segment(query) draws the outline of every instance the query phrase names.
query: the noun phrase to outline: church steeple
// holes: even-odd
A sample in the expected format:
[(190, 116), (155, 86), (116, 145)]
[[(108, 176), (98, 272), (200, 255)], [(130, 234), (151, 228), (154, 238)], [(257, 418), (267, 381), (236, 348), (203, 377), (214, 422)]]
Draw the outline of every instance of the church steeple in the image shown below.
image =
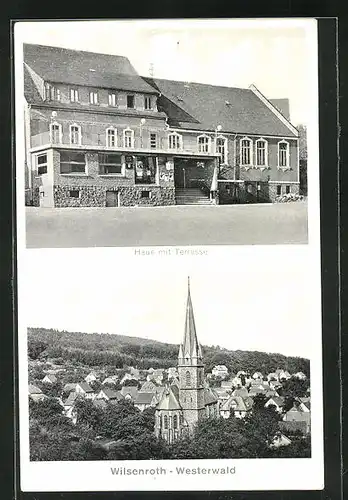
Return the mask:
[(190, 279), (188, 276), (188, 289), (187, 298), (186, 313), (184, 334), (183, 341), (179, 349), (179, 363), (185, 362), (191, 364), (195, 364), (202, 361), (202, 355), (201, 348), (198, 341), (197, 336), (194, 315), (191, 296), (190, 287)]

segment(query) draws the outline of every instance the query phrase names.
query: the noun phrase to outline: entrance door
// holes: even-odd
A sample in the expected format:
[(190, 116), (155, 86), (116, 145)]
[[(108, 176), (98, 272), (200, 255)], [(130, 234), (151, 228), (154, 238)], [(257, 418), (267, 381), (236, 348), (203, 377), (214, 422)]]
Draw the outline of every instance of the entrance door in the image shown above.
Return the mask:
[(118, 207), (119, 205), (119, 195), (118, 191), (106, 191), (106, 207)]
[(180, 188), (186, 188), (186, 172), (185, 167), (180, 165), (176, 165), (174, 171), (174, 177), (175, 187)]

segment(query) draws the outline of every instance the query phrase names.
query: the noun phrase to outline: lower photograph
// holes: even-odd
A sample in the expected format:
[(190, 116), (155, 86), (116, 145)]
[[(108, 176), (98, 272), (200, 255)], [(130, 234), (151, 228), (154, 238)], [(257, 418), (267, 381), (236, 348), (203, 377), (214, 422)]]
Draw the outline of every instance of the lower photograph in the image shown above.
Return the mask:
[(321, 409), (314, 401), (314, 423), (312, 417), (312, 381), (320, 385), (316, 363), (311, 358), (317, 350), (313, 341), (321, 336), (311, 332), (312, 313), (308, 291), (302, 278), (301, 287), (292, 268), (283, 272), (284, 285), (279, 290), (279, 274), (266, 269), (254, 277), (243, 269), (215, 275), (213, 281), (205, 271), (183, 267), (180, 272), (166, 272), (162, 266), (155, 272), (149, 262), (145, 269), (128, 274), (126, 269), (110, 269), (110, 262), (100, 264), (87, 271), (85, 259), (71, 259), (61, 274), (44, 264), (39, 276), (35, 265), (29, 272), (38, 278), (27, 280), (26, 321), (26, 374), (22, 365), (22, 395), (26, 390), (28, 405), (21, 413), (21, 443), (23, 454), (31, 465), (78, 464), (82, 473), (84, 464), (107, 463), (109, 479), (128, 478), (128, 488), (132, 489), (131, 476), (157, 478), (171, 476), (173, 481), (196, 474), (233, 477), (242, 462), (250, 473), (265, 462), (277, 473), (281, 472), (281, 463), (289, 458), (298, 469), (313, 456), (312, 427), (318, 426)]

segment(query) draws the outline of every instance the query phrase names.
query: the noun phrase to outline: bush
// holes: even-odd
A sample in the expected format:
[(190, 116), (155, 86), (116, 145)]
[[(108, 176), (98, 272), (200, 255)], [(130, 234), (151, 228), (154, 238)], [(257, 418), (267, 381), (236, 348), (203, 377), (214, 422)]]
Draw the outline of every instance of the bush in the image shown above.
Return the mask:
[(302, 201), (304, 200), (304, 196), (302, 195), (290, 193), (282, 195), (276, 197), (275, 201), (278, 203), (284, 203), (289, 202)]

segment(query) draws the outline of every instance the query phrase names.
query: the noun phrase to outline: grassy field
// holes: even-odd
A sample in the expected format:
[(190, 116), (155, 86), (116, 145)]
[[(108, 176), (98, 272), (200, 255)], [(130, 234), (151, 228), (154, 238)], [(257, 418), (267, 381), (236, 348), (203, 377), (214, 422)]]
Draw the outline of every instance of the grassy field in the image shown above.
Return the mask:
[(307, 205), (304, 201), (294, 203), (254, 205), (188, 206), (156, 207), (90, 208), (46, 208), (26, 207), (26, 235), (28, 248), (50, 247), (54, 248), (63, 247), (117, 246), (188, 245), (301, 244), (307, 243)]

